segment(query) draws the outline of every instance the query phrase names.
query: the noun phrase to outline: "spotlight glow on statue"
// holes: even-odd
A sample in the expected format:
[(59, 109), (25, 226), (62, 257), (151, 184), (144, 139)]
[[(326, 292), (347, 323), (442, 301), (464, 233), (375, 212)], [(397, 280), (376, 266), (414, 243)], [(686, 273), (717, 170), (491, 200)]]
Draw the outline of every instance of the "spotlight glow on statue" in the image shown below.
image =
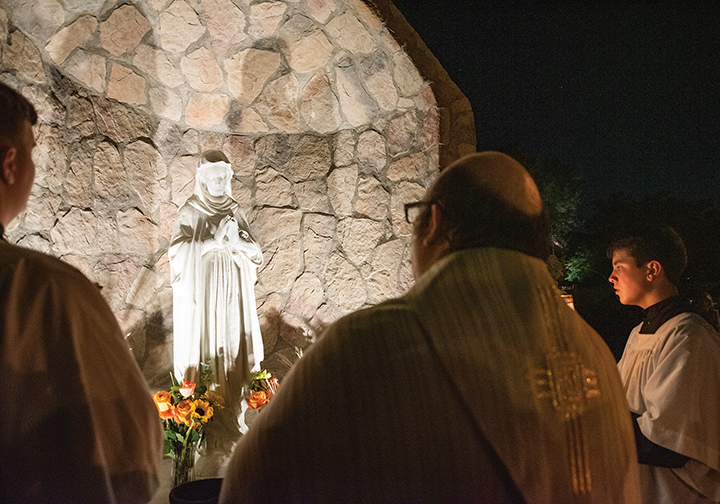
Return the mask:
[(206, 385), (223, 396), (226, 408), (217, 412), (207, 431), (207, 450), (231, 447), (240, 433), (245, 431), (243, 389), (248, 383), (252, 372), (259, 370), (264, 353), (256, 309), (254, 289), (257, 268), (263, 261), (261, 248), (253, 237), (244, 213), (231, 195), (232, 168), (226, 156), (220, 151), (205, 152), (197, 172), (194, 194), (179, 208), (169, 252), (173, 290), (174, 330), (174, 364), (176, 376)]

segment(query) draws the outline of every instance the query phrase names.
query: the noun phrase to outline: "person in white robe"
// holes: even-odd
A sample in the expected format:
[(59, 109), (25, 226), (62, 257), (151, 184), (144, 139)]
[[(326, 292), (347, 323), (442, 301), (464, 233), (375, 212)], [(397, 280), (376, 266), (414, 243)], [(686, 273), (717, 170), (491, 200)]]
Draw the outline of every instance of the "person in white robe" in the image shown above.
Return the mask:
[(179, 208), (169, 252), (173, 290), (174, 364), (176, 377), (203, 385), (219, 393), (224, 399), (225, 408), (215, 412), (213, 420), (207, 424), (206, 449), (229, 455), (240, 433), (245, 430), (243, 389), (250, 381), (251, 373), (259, 370), (264, 353), (255, 300), (256, 269), (263, 263), (262, 251), (252, 234), (244, 212), (231, 196), (232, 167), (222, 151), (210, 151), (205, 153), (197, 171), (194, 194)]
[(618, 365), (633, 418), (639, 459), (644, 503), (649, 504), (720, 503), (720, 414), (717, 403), (720, 392), (720, 338), (712, 326), (694, 310), (692, 305), (680, 296), (677, 286), (687, 262), (686, 251), (681, 239), (672, 228), (647, 226), (637, 233), (628, 233), (611, 244), (607, 253), (613, 263), (613, 272), (609, 278), (622, 304), (638, 305), (644, 309), (644, 321), (632, 330)]
[[(148, 387), (112, 313), (97, 287), (72, 266), (50, 256), (9, 244), (4, 238), (0, 242), (0, 381), (2, 385), (0, 421), (0, 503), (140, 504), (150, 501), (158, 485), (163, 443), (161, 424)], [(0, 233), (24, 208), (32, 187), (35, 171), (31, 153), (35, 143), (32, 128), (37, 116), (31, 104), (7, 85), (0, 83)]]
[(542, 261), (548, 255), (548, 223), (537, 188), (526, 170), (514, 158), (488, 151), (461, 159), (443, 171), (421, 202), (406, 204), (406, 216), (413, 225), (411, 260), (417, 283), (406, 295), (348, 315), (331, 325), (286, 376), (279, 390), (238, 443), (222, 485), (220, 503), (301, 502), (452, 503), (639, 503), (638, 469), (629, 413), (614, 359), (602, 339), (565, 302)]

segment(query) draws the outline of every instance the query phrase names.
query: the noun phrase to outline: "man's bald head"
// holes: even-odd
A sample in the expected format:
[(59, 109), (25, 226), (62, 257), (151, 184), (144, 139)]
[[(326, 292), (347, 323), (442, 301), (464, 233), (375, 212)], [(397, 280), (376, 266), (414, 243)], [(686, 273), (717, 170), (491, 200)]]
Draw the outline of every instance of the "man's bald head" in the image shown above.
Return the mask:
[(473, 186), (479, 191), (486, 191), (529, 217), (540, 215), (543, 209), (541, 197), (533, 179), (525, 168), (513, 158), (505, 154), (498, 152), (489, 151), (469, 155), (453, 163), (443, 171), (435, 185), (443, 183), (443, 179), (450, 178), (458, 181), (463, 180)]
[(489, 246), (512, 249), (543, 259), (547, 258), (549, 251), (549, 222), (538, 190), (531, 176), (523, 166), (511, 157), (499, 152), (483, 152), (466, 156), (446, 168), (429, 190), (425, 200), (439, 203), (448, 221), (447, 237), (451, 251), (467, 248)]

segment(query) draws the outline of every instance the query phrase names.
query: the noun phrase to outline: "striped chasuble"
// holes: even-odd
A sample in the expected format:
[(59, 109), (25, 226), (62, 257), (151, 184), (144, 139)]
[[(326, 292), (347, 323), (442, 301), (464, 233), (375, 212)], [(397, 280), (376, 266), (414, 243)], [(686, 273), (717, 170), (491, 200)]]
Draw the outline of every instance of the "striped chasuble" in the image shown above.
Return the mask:
[(630, 415), (613, 357), (601, 338), (565, 303), (541, 261), (511, 250), (484, 248), (454, 252), (433, 266), (406, 296), (348, 315), (331, 326), (285, 378), (278, 394), (238, 444), (225, 479), (221, 502), (422, 502), (639, 503), (638, 472)]

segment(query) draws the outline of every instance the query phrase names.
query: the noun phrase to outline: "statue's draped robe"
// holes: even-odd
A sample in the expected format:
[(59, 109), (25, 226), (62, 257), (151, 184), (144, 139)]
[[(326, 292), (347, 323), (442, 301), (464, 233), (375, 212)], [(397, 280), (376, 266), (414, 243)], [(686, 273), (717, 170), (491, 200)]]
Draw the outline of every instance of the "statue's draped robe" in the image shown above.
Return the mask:
[[(244, 214), (237, 203), (227, 195), (213, 202), (201, 188), (179, 209), (169, 253), (173, 290), (174, 364), (176, 377), (194, 381), (220, 393), (225, 401), (225, 409), (215, 412), (214, 420), (208, 424), (208, 447), (223, 446), (228, 449), (245, 428), (242, 418), (244, 410), (243, 388), (249, 381), (251, 372), (258, 371), (264, 356), (262, 339), (257, 316), (254, 289), (257, 265), (262, 264), (262, 251), (253, 237)], [(217, 242), (214, 238), (215, 231), (225, 216), (232, 216), (237, 222), (239, 231), (248, 234), (240, 238), (239, 247)]]
[(163, 443), (161, 423), (149, 389), (112, 313), (97, 287), (73, 267), (54, 258), (0, 241), (0, 381), (2, 385), (0, 415), (0, 503), (78, 502), (87, 503), (144, 503), (149, 501), (158, 485)]
[(220, 502), (343, 502), (632, 503), (639, 503), (638, 468), (630, 416), (614, 358), (601, 338), (565, 303), (542, 261), (508, 250), (485, 248), (454, 252), (434, 265), (405, 296), (347, 316), (332, 325), (293, 367), (274, 398), (238, 443), (225, 478)]

